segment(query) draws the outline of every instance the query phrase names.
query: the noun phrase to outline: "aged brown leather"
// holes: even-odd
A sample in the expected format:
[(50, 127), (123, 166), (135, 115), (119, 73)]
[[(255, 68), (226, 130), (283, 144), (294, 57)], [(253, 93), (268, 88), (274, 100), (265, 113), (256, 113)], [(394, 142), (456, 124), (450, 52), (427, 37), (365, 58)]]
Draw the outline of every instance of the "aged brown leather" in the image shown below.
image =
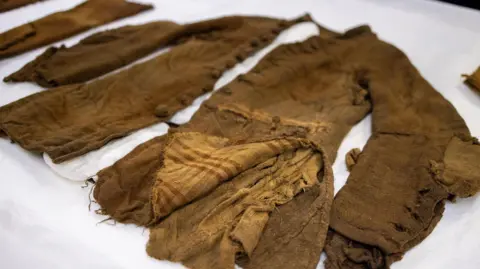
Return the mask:
[(363, 70), (363, 83), (369, 91), (373, 106), (372, 125), (372, 135), (353, 166), (346, 184), (335, 197), (331, 213), (330, 226), (332, 230), (326, 248), (328, 258), (326, 264), (327, 269), (348, 268), (388, 268), (390, 264), (402, 258), (403, 254), (428, 236), (442, 217), (445, 201), (453, 196), (466, 197), (474, 194), (479, 191), (480, 165), (477, 160), (480, 156), (480, 148), (476, 139), (472, 138), (464, 121), (452, 105), (423, 78), (402, 52), (393, 46), (367, 35), (364, 42), (357, 42), (356, 55), (344, 59), (350, 62), (356, 62)]
[(10, 57), (66, 38), (100, 25), (122, 18), (134, 15), (154, 7), (147, 5), (134, 3), (123, 0), (89, 0), (69, 10), (55, 13), (42, 18), (17, 27), (0, 34), (0, 59)]
[[(212, 90), (214, 84), (223, 72), (256, 51), (270, 43), (281, 30), (298, 22), (311, 20), (308, 16), (292, 20), (283, 20), (271, 18), (234, 16), (200, 22), (187, 29), (182, 36), (181, 44), (172, 48), (169, 52), (105, 78), (88, 83), (63, 86), (34, 94), (0, 108), (0, 128), (14, 141), (27, 150), (38, 152), (46, 152), (56, 163), (64, 161), (98, 148), (113, 139), (126, 135), (130, 132), (167, 119), (177, 111), (191, 104), (194, 99), (204, 93)], [(195, 33), (197, 29), (210, 31)]]
[(14, 9), (31, 4), (36, 2), (45, 1), (47, 0), (5, 0), (0, 2), (0, 13), (3, 12), (5, 12)]
[(49, 48), (35, 59), (27, 64), (19, 70), (4, 78), (4, 82), (15, 82), (32, 81), (44, 87), (55, 87), (63, 85), (85, 82), (126, 65), (159, 49), (168, 45), (176, 39), (176, 35), (180, 35), (186, 26), (181, 26), (171, 21), (159, 21), (141, 25), (127, 26), (96, 33), (82, 40), (77, 44), (69, 48), (62, 46)]
[[(329, 164), (335, 157), (338, 146), (348, 131), (370, 111), (370, 104), (365, 90), (361, 88), (356, 67), (337, 61), (336, 55), (354, 47), (356, 34), (334, 41), (320, 37), (315, 37), (301, 43), (282, 45), (269, 54), (250, 72), (240, 76), (233, 82), (222, 88), (203, 104), (188, 124), (176, 128), (167, 135), (143, 144), (112, 166), (101, 171), (94, 192), (94, 197), (102, 208), (102, 212), (118, 221), (151, 227), (152, 233), (147, 250), (153, 257), (181, 262), (191, 268), (232, 268), (235, 260), (245, 268), (315, 268), (323, 248), (329, 221), (329, 208), (333, 193), (333, 186), (329, 175)], [(291, 201), (285, 204), (278, 204), (278, 210), (269, 211), (268, 222), (264, 219), (252, 222), (249, 232), (243, 230), (240, 237), (231, 228), (237, 225), (228, 213), (236, 210), (228, 198), (239, 196), (242, 175), (247, 174), (242, 180), (248, 181), (253, 177), (263, 178), (264, 169), (251, 168), (238, 175), (234, 173), (228, 181), (222, 180), (205, 179), (196, 184), (185, 175), (202, 175), (200, 168), (208, 163), (215, 168), (231, 162), (204, 148), (203, 144), (210, 145), (214, 142), (201, 142), (197, 134), (217, 139), (222, 138), (236, 145), (238, 153), (252, 154), (253, 150), (244, 149), (249, 142), (258, 140), (307, 139), (323, 149), (324, 159), (322, 172), (317, 173), (318, 185), (305, 186), (305, 190), (294, 196), (288, 196)], [(172, 159), (173, 154), (184, 156), (193, 167), (179, 167)], [(217, 204), (229, 204), (216, 214), (211, 213)], [(236, 171), (245, 165), (237, 161), (232, 171)], [(191, 136), (190, 140), (183, 141), (178, 139), (179, 135)], [(241, 199), (237, 207), (243, 208), (245, 200)], [(221, 221), (212, 222), (211, 218), (221, 218), (226, 224)], [(229, 151), (227, 156), (235, 156), (235, 151)], [(246, 160), (261, 162), (258, 157)], [(287, 153), (280, 153), (278, 158), (282, 159)], [(246, 194), (247, 202), (252, 198)], [(213, 236), (212, 231), (220, 231)]]

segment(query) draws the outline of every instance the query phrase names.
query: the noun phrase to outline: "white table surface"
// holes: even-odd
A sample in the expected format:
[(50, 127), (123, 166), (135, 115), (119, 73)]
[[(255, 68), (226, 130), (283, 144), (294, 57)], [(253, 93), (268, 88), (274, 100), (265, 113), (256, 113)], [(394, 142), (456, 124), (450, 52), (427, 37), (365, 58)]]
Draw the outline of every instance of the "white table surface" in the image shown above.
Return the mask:
[[(466, 121), (473, 135), (480, 137), (480, 96), (462, 84), (461, 74), (472, 72), (480, 63), (480, 12), (472, 10), (425, 0), (284, 0), (244, 0), (240, 1), (222, 0), (209, 1), (187, 0), (162, 1), (142, 0), (156, 4), (154, 10), (100, 27), (57, 43), (72, 45), (91, 33), (128, 24), (136, 24), (155, 20), (168, 19), (180, 22), (187, 22), (230, 14), (246, 14), (294, 17), (309, 11), (315, 20), (335, 30), (340, 30), (366, 23), (383, 39), (394, 44), (403, 50), (428, 81), (454, 105)], [(96, 224), (105, 218), (88, 210), (88, 188), (81, 189), (82, 183), (67, 180), (59, 176), (48, 167), (41, 156), (31, 154), (5, 139), (0, 139), (0, 262), (1, 269), (34, 268), (40, 269), (69, 268), (184, 268), (180, 265), (148, 258), (145, 249), (149, 231), (130, 225)], [(469, 269), (480, 269), (480, 261), (477, 256), (480, 250), (480, 194), (467, 199), (460, 199), (454, 204), (447, 204), (443, 219), (427, 239), (406, 254), (403, 260), (394, 264), (391, 269), (431, 268), (436, 269), (450, 268)], [(0, 14), (0, 32), (60, 10), (69, 9), (82, 0), (49, 0), (44, 2)], [(336, 192), (344, 184), (348, 175), (343, 160), (344, 154), (353, 147), (363, 147), (370, 134), (370, 118), (368, 117), (355, 127), (342, 144), (337, 160), (334, 165)], [(28, 83), (6, 84), (0, 82), (0, 106), (43, 89)], [(45, 49), (41, 48), (0, 62), (0, 77), (4, 77), (22, 66)], [(294, 41), (312, 33), (311, 26), (300, 26), (279, 38), (279, 42)], [(237, 74), (246, 71), (255, 63), (256, 59), (240, 65), (223, 77), (220, 84), (226, 83)], [(181, 112), (178, 117), (188, 118), (189, 112)]]

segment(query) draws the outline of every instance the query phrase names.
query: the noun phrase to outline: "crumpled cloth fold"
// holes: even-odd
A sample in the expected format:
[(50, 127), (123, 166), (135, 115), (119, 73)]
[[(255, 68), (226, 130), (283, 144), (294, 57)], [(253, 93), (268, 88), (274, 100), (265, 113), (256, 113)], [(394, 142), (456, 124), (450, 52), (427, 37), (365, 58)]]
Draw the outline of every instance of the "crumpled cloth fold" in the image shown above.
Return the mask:
[[(188, 205), (177, 210), (160, 221), (158, 225), (152, 225), (147, 251), (152, 257), (182, 262), (186, 266), (196, 269), (207, 268), (234, 268), (235, 258), (239, 255), (251, 257), (261, 237), (271, 212), (277, 207), (291, 201), (293, 197), (303, 192), (313, 193), (325, 199), (332, 195), (332, 173), (330, 169), (325, 170), (324, 165), (329, 165), (321, 150), (308, 141), (297, 138), (281, 138), (262, 141), (232, 142), (225, 138), (208, 136), (198, 133), (172, 133), (164, 151), (164, 163), (157, 173), (152, 195), (153, 212), (156, 218), (166, 216), (177, 204)], [(306, 212), (310, 216), (318, 214), (321, 209), (328, 211), (328, 205), (324, 208), (316, 207)]]

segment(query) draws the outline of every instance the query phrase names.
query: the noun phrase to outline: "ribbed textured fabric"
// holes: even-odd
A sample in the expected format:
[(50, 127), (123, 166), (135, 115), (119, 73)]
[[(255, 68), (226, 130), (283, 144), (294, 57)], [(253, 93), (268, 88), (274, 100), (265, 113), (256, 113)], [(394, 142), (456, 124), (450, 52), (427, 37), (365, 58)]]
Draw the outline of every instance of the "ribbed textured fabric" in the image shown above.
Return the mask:
[(0, 59), (10, 57), (69, 37), (97, 26), (122, 18), (131, 16), (152, 8), (152, 5), (147, 5), (134, 3), (123, 0), (89, 0), (69, 10), (55, 13), (34, 21), (22, 25), (0, 34)]
[(308, 16), (293, 20), (283, 20), (271, 18), (234, 16), (204, 21), (187, 26), (177, 45), (168, 52), (150, 60), (91, 83), (67, 85), (34, 94), (0, 108), (0, 128), (14, 141), (27, 150), (38, 152), (45, 152), (57, 163), (73, 158), (100, 147), (111, 140), (126, 135), (130, 132), (168, 119), (177, 111), (191, 104), (196, 97), (212, 90), (215, 82), (224, 72), (243, 59), (269, 44), (281, 30), (298, 22), (311, 20)]

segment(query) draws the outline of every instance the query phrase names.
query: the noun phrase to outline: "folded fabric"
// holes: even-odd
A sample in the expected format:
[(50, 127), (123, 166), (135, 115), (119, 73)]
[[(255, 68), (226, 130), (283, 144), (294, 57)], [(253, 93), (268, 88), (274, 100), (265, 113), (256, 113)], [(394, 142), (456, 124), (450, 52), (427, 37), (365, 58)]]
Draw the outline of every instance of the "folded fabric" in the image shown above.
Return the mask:
[(351, 240), (331, 230), (328, 234), (325, 246), (325, 251), (327, 255), (328, 259), (325, 264), (326, 268), (346, 268), (351, 269), (384, 268), (385, 265), (384, 256), (381, 250), (375, 247), (361, 244)]
[[(464, 197), (479, 191), (478, 165), (472, 161), (479, 153), (477, 142), (471, 138), (463, 121), (450, 104), (421, 77), (404, 54), (391, 45), (381, 41), (365, 26), (328, 38), (315, 37), (301, 43), (281, 46), (264, 58), (252, 71), (221, 89), (203, 104), (190, 122), (167, 135), (147, 142), (111, 167), (100, 172), (94, 194), (104, 213), (119, 221), (152, 227), (152, 234), (147, 250), (154, 257), (182, 262), (192, 268), (204, 268), (209, 264), (214, 268), (232, 268), (235, 260), (247, 268), (314, 268), (322, 249), (329, 222), (327, 196), (310, 197), (307, 211), (297, 202), (309, 196), (293, 195), (292, 202), (278, 206), (286, 209), (270, 212), (268, 222), (254, 220), (250, 227), (265, 227), (260, 235), (252, 228), (252, 233), (238, 240), (230, 227), (237, 227), (231, 215), (237, 209), (235, 203), (220, 212), (208, 206), (211, 201), (224, 207), (224, 192), (231, 199), (239, 190), (233, 187), (236, 177), (223, 173), (204, 181), (201, 189), (188, 180), (193, 175), (203, 176), (196, 166), (208, 160), (211, 167), (218, 167), (217, 162), (209, 161), (212, 151), (206, 150), (213, 142), (187, 142), (174, 139), (183, 133), (188, 136), (193, 132), (240, 142), (284, 138), (305, 138), (322, 147), (327, 160), (333, 160), (339, 143), (351, 127), (370, 111), (370, 97), (375, 105), (373, 113), (374, 134), (361, 154), (357, 150), (351, 163), (352, 173), (347, 184), (336, 197), (330, 224), (332, 229), (327, 240), (327, 268), (386, 268), (406, 251), (422, 241), (433, 229), (441, 217), (445, 200), (453, 195)], [(169, 151), (183, 154), (183, 162), (191, 162), (187, 169), (173, 165)], [(205, 224), (216, 218), (227, 223), (214, 236)], [(297, 216), (295, 212), (313, 212), (316, 198), (323, 206), (318, 215)], [(282, 229), (280, 234), (275, 234), (283, 219), (298, 228)], [(194, 153), (180, 149), (187, 147), (193, 150), (192, 143), (202, 150)], [(164, 175), (169, 171), (182, 172), (186, 177)], [(283, 247), (293, 252), (283, 259)], [(205, 242), (206, 235), (212, 235), (212, 241)], [(204, 206), (211, 214), (201, 213)], [(311, 186), (308, 190), (311, 195), (316, 190)], [(239, 207), (246, 210), (240, 198)], [(251, 172), (261, 177), (261, 172)], [(319, 225), (304, 225), (312, 222)]]
[(122, 18), (131, 16), (152, 8), (152, 5), (147, 5), (128, 2), (124, 0), (111, 0), (107, 1), (101, 0), (89, 0), (69, 10), (55, 13), (29, 23), (22, 25), (0, 34), (0, 59), (6, 58), (61, 40), (92, 28)]
[(465, 75), (466, 78), (465, 83), (474, 89), (478, 91), (480, 91), (480, 66), (473, 74), (469, 75)]
[(368, 89), (373, 103), (372, 128), (372, 135), (363, 150), (352, 165), (351, 172), (346, 184), (335, 196), (331, 214), (330, 226), (332, 230), (326, 248), (328, 258), (326, 264), (326, 269), (349, 268), (389, 268), (390, 264), (402, 258), (404, 253), (419, 243), (430, 234), (442, 216), (446, 200), (455, 196), (467, 197), (476, 193), (480, 187), (480, 166), (477, 160), (480, 156), (480, 147), (477, 140), (472, 138), (464, 121), (452, 105), (430, 86), (422, 77), (404, 54), (393, 46), (372, 38), (369, 42), (359, 42), (355, 48), (357, 55), (351, 60), (365, 57), (365, 61), (359, 62), (364, 70), (363, 83)]
[[(152, 197), (154, 217), (159, 218), (165, 215), (169, 208), (177, 203), (183, 203), (204, 194), (208, 190), (212, 191), (208, 196), (176, 211), (151, 230), (147, 251), (153, 257), (181, 262), (188, 267), (196, 269), (219, 268), (234, 268), (235, 255), (251, 256), (259, 241), (270, 214), (278, 206), (287, 203), (298, 193), (307, 190), (328, 199), (327, 193), (333, 185), (331, 169), (324, 170), (323, 165), (329, 164), (319, 148), (305, 140), (294, 138), (281, 138), (262, 141), (232, 141), (228, 139), (195, 133), (185, 132), (171, 135), (167, 144), (172, 146), (171, 151), (169, 145), (165, 149), (163, 167), (158, 171)], [(179, 182), (190, 182), (181, 186), (167, 184), (180, 174), (185, 174)], [(213, 186), (222, 184), (214, 190)], [(323, 176), (318, 178), (320, 171)]]
[(18, 8), (23, 6), (31, 4), (37, 2), (42, 1), (46, 1), (44, 0), (18, 0), (10, 1), (6, 0), (8, 1), (1, 1), (0, 4), (0, 12), (3, 12)]
[[(330, 163), (335, 157), (337, 148), (345, 134), (370, 111), (370, 101), (359, 83), (357, 70), (337, 61), (336, 57), (355, 46), (357, 35), (351, 34), (334, 40), (317, 36), (300, 43), (283, 45), (274, 50), (258, 63), (249, 73), (238, 76), (236, 80), (215, 92), (200, 108), (190, 122), (173, 130), (167, 135), (156, 138), (143, 144), (112, 166), (100, 171), (93, 195), (101, 207), (101, 212), (121, 222), (147, 226), (152, 229), (147, 251), (153, 257), (181, 262), (191, 268), (232, 268), (237, 261), (244, 268), (315, 268), (323, 248), (329, 221), (329, 209), (333, 194), (333, 183), (330, 177)], [(311, 149), (305, 152), (307, 143), (298, 141), (309, 141), (321, 149), (322, 165), (316, 167), (316, 183), (304, 185), (304, 191), (298, 192), (287, 182), (298, 182), (295, 173), (290, 174), (290, 161), (312, 154)], [(310, 165), (301, 165), (297, 170), (308, 183)], [(272, 210), (270, 197), (277, 202), (278, 210)], [(259, 190), (251, 191), (253, 181), (258, 182)], [(261, 200), (257, 196), (264, 197), (266, 192), (273, 195)], [(283, 191), (272, 192), (271, 188), (279, 188)], [(257, 205), (258, 209), (251, 211), (250, 206)], [(278, 185), (279, 179), (287, 185)]]
[[(167, 142), (168, 146), (163, 149), (163, 166), (156, 174), (156, 181), (152, 191), (152, 201), (155, 218), (160, 219), (168, 215), (178, 208), (209, 193), (224, 182), (260, 164), (289, 151), (305, 151), (309, 157), (303, 157), (298, 161), (311, 158), (311, 150), (305, 150), (311, 147), (307, 141), (292, 139), (278, 139), (270, 141), (265, 141), (228, 145), (229, 139), (210, 136), (206, 137), (201, 134), (186, 132), (172, 135)], [(294, 161), (293, 165), (303, 165)], [(284, 169), (289, 170), (283, 166), (280, 170)]]
[(96, 33), (80, 41), (78, 44), (68, 48), (64, 46), (58, 47), (50, 47), (42, 54), (16, 72), (4, 78), (4, 82), (15, 82), (32, 81), (44, 87), (53, 87), (70, 84), (85, 82), (126, 65), (154, 51), (167, 45), (175, 39), (175, 35), (182, 27), (173, 22), (165, 21), (159, 21), (140, 25), (128, 26)]
[(184, 43), (173, 48), (168, 52), (148, 61), (102, 79), (90, 83), (69, 85), (34, 94), (0, 108), (0, 128), (14, 141), (27, 150), (47, 153), (55, 163), (62, 162), (99, 148), (112, 139), (124, 136), (133, 131), (166, 120), (177, 111), (187, 106), (197, 97), (212, 90), (215, 82), (223, 72), (252, 53), (269, 44), (281, 30), (296, 23), (311, 20), (308, 16), (288, 21), (270, 18), (256, 17), (236, 17), (222, 18), (201, 22), (213, 31), (185, 37)]

